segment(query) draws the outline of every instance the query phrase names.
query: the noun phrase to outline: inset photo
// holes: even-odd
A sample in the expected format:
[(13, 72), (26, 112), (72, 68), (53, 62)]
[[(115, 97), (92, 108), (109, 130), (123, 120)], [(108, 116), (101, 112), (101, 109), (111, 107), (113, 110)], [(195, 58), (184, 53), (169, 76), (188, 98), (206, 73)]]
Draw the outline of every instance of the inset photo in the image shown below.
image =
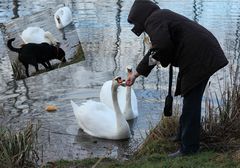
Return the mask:
[(16, 80), (22, 79), (59, 68), (84, 60), (84, 55), (79, 37), (78, 36), (76, 29), (73, 23), (71, 8), (70, 7), (61, 5), (55, 9), (49, 9), (32, 14), (34, 15), (20, 17), (12, 20), (4, 24), (1, 27), (4, 42), (7, 48), (7, 53), (9, 57), (11, 63), (14, 76)]

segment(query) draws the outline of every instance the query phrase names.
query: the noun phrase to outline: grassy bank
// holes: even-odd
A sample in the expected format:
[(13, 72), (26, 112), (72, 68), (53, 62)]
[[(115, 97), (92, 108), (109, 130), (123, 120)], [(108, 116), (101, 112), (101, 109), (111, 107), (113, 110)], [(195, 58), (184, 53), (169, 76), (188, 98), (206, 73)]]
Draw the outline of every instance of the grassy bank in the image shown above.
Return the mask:
[[(182, 167), (186, 168), (190, 167), (197, 168), (205, 168), (203, 167), (209, 168), (209, 167), (213, 168), (240, 167), (240, 160), (236, 158), (237, 152), (220, 153), (211, 151), (203, 151), (195, 155), (178, 158), (171, 159), (167, 156), (166, 151), (156, 152), (155, 151), (137, 158), (134, 157), (127, 161), (122, 162), (120, 161), (107, 158), (99, 159), (100, 158), (91, 159), (87, 159), (80, 161), (63, 161), (63, 160), (52, 163), (47, 164), (45, 167), (51, 168), (52, 167), (67, 168), (71, 167), (82, 168), (95, 168), (93, 167), (102, 168), (158, 168), (162, 167), (167, 168), (178, 168)], [(168, 142), (160, 142), (155, 142), (150, 146), (153, 148), (157, 148), (160, 146), (165, 145), (169, 146)]]
[(33, 124), (28, 124), (28, 126), (22, 130), (17, 132), (13, 132), (12, 130), (5, 128), (2, 125), (0, 128), (0, 167), (3, 168), (10, 168), (29, 167), (27, 168), (35, 167), (35, 164), (38, 159), (35, 149), (36, 132), (37, 132), (36, 128), (34, 128)]
[[(120, 161), (112, 159), (106, 158), (101, 158), (87, 159), (79, 161), (67, 161), (61, 160), (56, 162), (48, 163), (45, 168), (57, 167), (62, 168), (74, 167), (79, 168), (95, 168), (93, 167), (102, 168), (161, 168), (178, 168), (182, 167), (187, 168), (205, 168), (220, 168), (233, 167), (240, 168), (240, 147), (238, 151), (234, 148), (225, 151), (219, 150), (219, 147), (213, 147), (210, 142), (208, 147), (207, 144), (203, 145), (201, 151), (195, 155), (187, 156), (176, 158), (169, 158), (168, 153), (178, 150), (179, 144), (171, 141), (168, 139), (176, 132), (176, 128), (178, 121), (178, 116), (174, 116), (170, 118), (163, 117), (158, 125), (152, 130), (139, 150), (127, 161)], [(228, 145), (232, 145), (229, 142)]]
[[(195, 168), (199, 167), (203, 168), (204, 167), (210, 167), (212, 168), (217, 167), (215, 168), (224, 167), (235, 167), (239, 164), (238, 163), (232, 160), (230, 156), (231, 155), (225, 154), (225, 155), (212, 152), (203, 152), (201, 153), (193, 156), (178, 158), (173, 159), (169, 159), (166, 155), (166, 154), (153, 153), (153, 154), (142, 157), (140, 159), (136, 160), (129, 161), (122, 164), (114, 164), (107, 166), (110, 167), (135, 168), (137, 167), (142, 168), (148, 168), (153, 167), (157, 168), (162, 167), (169, 167), (176, 168), (185, 167), (183, 168), (191, 167)], [(104, 163), (101, 167), (105, 167)]]

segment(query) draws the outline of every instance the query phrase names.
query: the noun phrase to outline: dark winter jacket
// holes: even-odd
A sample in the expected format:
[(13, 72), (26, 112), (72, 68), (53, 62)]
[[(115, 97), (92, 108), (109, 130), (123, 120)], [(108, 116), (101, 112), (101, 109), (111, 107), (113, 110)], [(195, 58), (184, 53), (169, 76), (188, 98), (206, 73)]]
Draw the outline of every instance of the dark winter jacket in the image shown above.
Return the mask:
[[(201, 81), (208, 78), (218, 70), (228, 64), (228, 62), (216, 38), (207, 29), (195, 22), (181, 15), (166, 9), (160, 9), (159, 6), (149, 0), (135, 0), (128, 17), (128, 21), (134, 25), (133, 31), (138, 37), (142, 32), (146, 32), (149, 35), (153, 48), (158, 50), (159, 52), (154, 58), (160, 62), (163, 67), (167, 67), (171, 63), (174, 67), (179, 67), (179, 72), (176, 92), (175, 95), (184, 95)], [(137, 72), (144, 76), (148, 76), (154, 66), (149, 66), (148, 61), (148, 56), (145, 56), (137, 66)]]

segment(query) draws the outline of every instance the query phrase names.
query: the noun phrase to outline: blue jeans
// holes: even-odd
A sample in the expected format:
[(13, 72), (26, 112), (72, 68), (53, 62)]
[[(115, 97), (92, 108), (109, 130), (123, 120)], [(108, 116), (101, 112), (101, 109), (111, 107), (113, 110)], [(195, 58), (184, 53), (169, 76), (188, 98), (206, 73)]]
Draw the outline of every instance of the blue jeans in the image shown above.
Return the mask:
[(182, 114), (180, 117), (180, 129), (181, 147), (180, 151), (185, 154), (188, 154), (195, 153), (199, 150), (200, 142), (200, 132), (201, 112), (201, 104), (203, 95), (206, 85), (208, 82), (209, 78), (200, 83), (186, 94), (186, 95), (183, 96), (183, 103)]

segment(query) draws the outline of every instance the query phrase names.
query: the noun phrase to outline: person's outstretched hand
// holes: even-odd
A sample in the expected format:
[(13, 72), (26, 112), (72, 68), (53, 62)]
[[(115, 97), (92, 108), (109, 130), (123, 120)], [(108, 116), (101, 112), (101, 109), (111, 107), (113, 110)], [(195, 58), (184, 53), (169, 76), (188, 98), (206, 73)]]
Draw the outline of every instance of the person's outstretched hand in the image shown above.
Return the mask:
[(129, 73), (128, 77), (126, 81), (126, 85), (128, 86), (132, 86), (134, 83), (136, 79), (139, 75), (138, 72), (135, 72), (130, 74)]

